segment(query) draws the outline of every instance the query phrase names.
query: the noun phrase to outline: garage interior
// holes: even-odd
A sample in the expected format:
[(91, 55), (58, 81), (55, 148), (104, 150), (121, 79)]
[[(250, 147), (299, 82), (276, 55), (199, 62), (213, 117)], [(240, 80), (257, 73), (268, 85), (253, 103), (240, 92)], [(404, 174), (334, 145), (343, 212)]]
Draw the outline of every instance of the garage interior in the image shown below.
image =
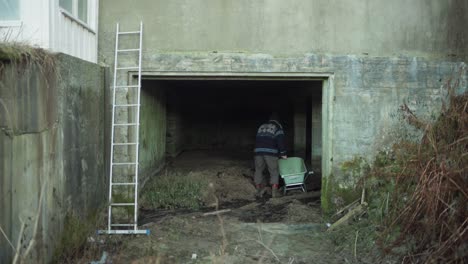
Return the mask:
[[(142, 103), (145, 96), (160, 96), (159, 101), (163, 102), (166, 116), (165, 155), (167, 159), (179, 159), (185, 157), (180, 153), (214, 153), (227, 159), (234, 156), (246, 160), (253, 160), (253, 152), (256, 131), (259, 125), (268, 120), (270, 114), (273, 110), (280, 115), (282, 124), (286, 135), (286, 143), (289, 156), (294, 156), (303, 158), (308, 169), (315, 172), (315, 182), (312, 188), (316, 190), (320, 188), (322, 148), (322, 80), (293, 80), (220, 79), (152, 79), (144, 78), (142, 84)], [(141, 111), (140, 122), (151, 122), (151, 111)], [(204, 159), (207, 155), (200, 155), (200, 159)], [(197, 164), (207, 164), (201, 161)]]

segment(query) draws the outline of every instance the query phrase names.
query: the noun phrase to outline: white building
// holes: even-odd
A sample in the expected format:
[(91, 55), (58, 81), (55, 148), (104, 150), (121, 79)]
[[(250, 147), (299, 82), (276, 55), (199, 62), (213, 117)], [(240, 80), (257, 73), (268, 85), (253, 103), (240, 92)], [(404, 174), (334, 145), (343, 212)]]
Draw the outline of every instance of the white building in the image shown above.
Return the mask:
[(92, 62), (97, 62), (98, 20), (98, 12), (99, 0), (0, 0), (0, 42), (19, 42), (41, 47), (56, 52), (61, 52)]

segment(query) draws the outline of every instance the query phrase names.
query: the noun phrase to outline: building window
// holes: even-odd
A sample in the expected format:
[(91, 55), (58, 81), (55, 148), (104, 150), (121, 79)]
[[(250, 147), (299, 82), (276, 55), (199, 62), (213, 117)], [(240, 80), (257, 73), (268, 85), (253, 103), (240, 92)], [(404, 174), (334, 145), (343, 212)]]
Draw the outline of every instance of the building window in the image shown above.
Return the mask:
[(88, 24), (88, 0), (60, 0), (59, 3), (60, 7), (66, 11), (70, 15), (74, 17), (72, 18), (78, 19), (82, 22), (86, 24)]
[(0, 20), (20, 20), (19, 5), (19, 0), (0, 0)]
[(86, 0), (78, 0), (78, 18), (84, 22), (87, 23), (88, 21), (88, 1)]
[(73, 0), (60, 0), (59, 3), (60, 7), (61, 7), (67, 11), (71, 13), (73, 13)]

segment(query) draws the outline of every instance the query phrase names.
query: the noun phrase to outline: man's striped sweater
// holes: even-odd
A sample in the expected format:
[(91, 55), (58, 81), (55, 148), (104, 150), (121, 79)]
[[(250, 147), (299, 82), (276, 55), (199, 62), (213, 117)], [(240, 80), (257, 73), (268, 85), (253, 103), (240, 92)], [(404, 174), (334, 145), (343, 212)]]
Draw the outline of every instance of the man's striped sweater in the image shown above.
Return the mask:
[(275, 156), (277, 157), (286, 155), (285, 141), (283, 128), (279, 122), (275, 120), (269, 120), (267, 123), (263, 124), (259, 127), (257, 132), (254, 153), (255, 151), (255, 155), (262, 155)]

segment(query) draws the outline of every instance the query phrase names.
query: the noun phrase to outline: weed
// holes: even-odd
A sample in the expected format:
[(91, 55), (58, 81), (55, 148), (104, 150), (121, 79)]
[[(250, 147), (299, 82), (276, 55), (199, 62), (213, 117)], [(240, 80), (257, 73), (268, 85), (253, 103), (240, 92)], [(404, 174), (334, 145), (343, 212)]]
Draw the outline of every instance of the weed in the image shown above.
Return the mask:
[(55, 263), (71, 263), (71, 260), (81, 257), (83, 252), (85, 251), (87, 238), (92, 233), (95, 228), (97, 221), (97, 214), (93, 214), (87, 219), (83, 219), (75, 214), (71, 213), (68, 213), (65, 218), (64, 223), (64, 228), (60, 242), (55, 250), (53, 261)]
[(9, 63), (16, 65), (15, 69), (16, 68), (23, 71), (32, 67), (36, 67), (41, 73), (41, 74), (49, 79), (54, 77), (58, 77), (57, 67), (57, 62), (53, 54), (43, 49), (19, 43), (13, 42), (4, 42), (0, 44), (0, 72), (4, 71), (3, 70), (4, 64)]
[(404, 262), (446, 262), (461, 263), (466, 256), (466, 241), (468, 237), (468, 214), (466, 210), (468, 182), (468, 117), (468, 93), (454, 95), (460, 80), (448, 80), (447, 87), (448, 94), (439, 117), (435, 122), (426, 122), (419, 119), (405, 103), (400, 107), (400, 112), (408, 123), (424, 133), (420, 142), (401, 140), (393, 145), (391, 151), (379, 153), (376, 157), (370, 172), (365, 178), (367, 188), (370, 190), (368, 199), (369, 203), (368, 215), (375, 225), (381, 227), (381, 233), (377, 241), (380, 247), (387, 253), (398, 253)]
[(182, 208), (199, 209), (202, 204), (202, 199), (208, 187), (208, 183), (200, 174), (200, 177), (191, 177), (191, 175), (174, 173), (169, 175), (167, 174), (156, 177), (146, 184), (145, 188), (142, 192), (142, 204), (154, 208), (163, 208), (167, 209)]
[[(365, 187), (368, 192), (366, 199), (369, 205), (366, 219), (356, 222), (333, 235), (337, 244), (344, 240), (347, 245), (353, 239), (357, 240), (357, 234), (375, 241), (385, 253), (395, 253), (405, 263), (462, 263), (467, 258), (466, 243), (468, 239), (468, 213), (466, 206), (468, 199), (468, 166), (468, 91), (455, 96), (455, 92), (466, 69), (462, 68), (458, 77), (449, 80), (446, 85), (447, 97), (444, 101), (440, 115), (434, 122), (428, 122), (418, 118), (405, 103), (400, 108), (400, 113), (409, 125), (422, 132), (422, 140), (415, 142), (403, 137), (389, 150), (379, 152), (370, 168), (361, 173), (360, 159), (356, 158), (343, 164), (342, 169), (353, 177), (364, 175), (358, 184)], [(375, 229), (366, 231), (366, 227), (359, 226), (363, 223)], [(357, 232), (351, 232), (350, 228), (355, 228)], [(359, 246), (366, 248), (365, 243)]]

